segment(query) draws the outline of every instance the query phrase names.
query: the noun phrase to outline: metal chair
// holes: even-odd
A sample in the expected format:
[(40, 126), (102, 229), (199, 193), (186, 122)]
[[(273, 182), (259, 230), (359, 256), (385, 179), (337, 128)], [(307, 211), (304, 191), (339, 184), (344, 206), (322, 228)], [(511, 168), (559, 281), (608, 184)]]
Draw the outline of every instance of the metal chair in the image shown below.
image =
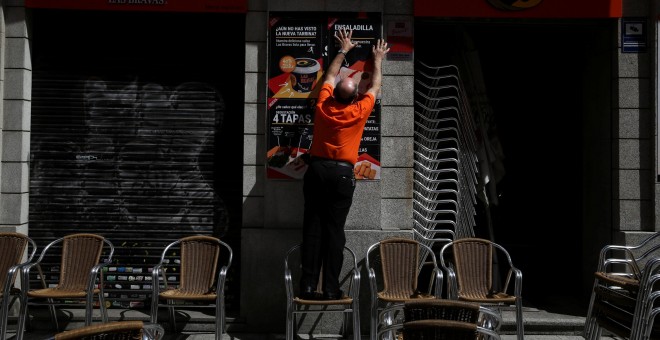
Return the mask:
[[(369, 275), (371, 298), (370, 332), (372, 340), (379, 338), (379, 334), (383, 334), (380, 330), (401, 322), (397, 322), (397, 314), (402, 311), (405, 303), (411, 300), (441, 298), (443, 281), (443, 275), (438, 266), (435, 255), (431, 248), (415, 240), (400, 238), (389, 238), (373, 244), (367, 249), (366, 264)], [(428, 282), (420, 283), (419, 278), (428, 274)]]
[[(158, 307), (167, 307), (169, 311), (169, 316), (172, 328), (176, 332), (175, 308), (215, 308), (216, 325), (215, 334), (215, 339), (221, 339), (226, 329), (225, 304), (225, 284), (228, 271), (232, 263), (233, 252), (230, 246), (216, 237), (200, 235), (181, 238), (166, 246), (162, 253), (159, 263), (153, 267), (152, 278), (153, 286), (151, 309), (151, 323), (158, 323)], [(175, 301), (205, 303), (205, 305), (175, 304)], [(169, 270), (173, 265), (181, 267), (178, 272)], [(175, 264), (176, 260), (180, 260), (180, 264)], [(169, 287), (169, 283), (177, 286)]]
[(499, 334), (490, 329), (479, 326), (473, 323), (449, 320), (428, 319), (424, 320), (411, 321), (403, 323), (403, 338), (409, 340), (457, 340), (500, 339)]
[(394, 324), (379, 330), (379, 336), (394, 330), (403, 335), (404, 339), (437, 339), (500, 339), (498, 332), (502, 323), (501, 315), (493, 310), (484, 307), (476, 303), (445, 299), (432, 299), (428, 300), (411, 300), (404, 303), (404, 316), (403, 323)]
[(145, 323), (142, 321), (119, 321), (87, 326), (58, 333), (48, 340), (78, 340), (82, 339), (89, 340), (158, 340), (162, 339), (165, 333), (163, 327), (157, 324)]
[(607, 245), (602, 248), (599, 254), (599, 260), (597, 269), (594, 273), (594, 282), (585, 324), (584, 335), (585, 339), (596, 339), (600, 338), (603, 328), (619, 336), (631, 339), (646, 339), (660, 337), (660, 329), (653, 327), (655, 317), (660, 311), (655, 302), (660, 293), (658, 286), (660, 279), (660, 233), (655, 232), (637, 244), (628, 246), (616, 245)]
[[(461, 238), (445, 244), (440, 251), (440, 262), (443, 269), (447, 274), (448, 298), (452, 299), (478, 303), (484, 305), (515, 305), (517, 333), (517, 340), (524, 340), (524, 330), (522, 300), (522, 272), (513, 265), (510, 255), (501, 245), (485, 239), (475, 238)], [(509, 266), (505, 280), (500, 280), (499, 274), (492, 271), (496, 264)], [(509, 286), (513, 279), (513, 287)]]
[[(59, 332), (59, 326), (56, 314), (55, 306), (62, 305), (74, 305), (70, 300), (84, 300), (85, 311), (85, 326), (91, 326), (93, 307), (97, 300), (103, 323), (108, 321), (105, 301), (102, 268), (110, 264), (114, 253), (114, 246), (109, 240), (100, 235), (87, 233), (79, 233), (65, 236), (49, 243), (42, 251), (39, 258), (25, 267), (24, 278), (27, 287), (27, 306), (34, 305), (48, 305), (50, 310), (51, 318)], [(40, 264), (48, 254), (48, 256), (60, 256), (59, 281), (50, 288)], [(30, 270), (36, 266), (40, 278), (43, 288), (39, 289), (29, 289), (29, 282)], [(23, 330), (27, 316), (27, 307), (20, 317), (19, 330)]]
[(360, 274), (355, 253), (349, 247), (344, 247), (345, 263), (350, 265), (345, 265), (342, 269), (342, 277), (345, 278), (347, 288), (344, 290), (348, 294), (337, 300), (311, 300), (303, 299), (298, 296), (299, 289), (300, 261), (300, 256), (301, 243), (289, 249), (286, 254), (284, 263), (285, 269), (285, 275), (284, 275), (287, 300), (286, 333), (286, 340), (293, 340), (297, 332), (296, 326), (296, 316), (308, 314), (339, 313), (343, 313), (342, 334), (346, 337), (348, 333), (348, 327), (352, 322), (353, 340), (361, 340), (359, 309)]
[[(23, 268), (28, 265), (35, 255), (37, 248), (35, 242), (26, 235), (18, 233), (7, 232), (9, 233), (0, 233), (0, 287), (2, 287), (2, 291), (0, 291), (0, 299), (2, 304), (0, 308), (0, 340), (5, 340), (7, 332), (9, 309), (17, 299), (19, 300), (21, 312), (25, 307), (25, 283), (21, 281), (21, 289), (16, 289), (15, 284), (16, 278), (21, 275)], [(22, 329), (17, 328), (17, 340), (22, 338)], [(27, 259), (23, 260), (27, 252)]]

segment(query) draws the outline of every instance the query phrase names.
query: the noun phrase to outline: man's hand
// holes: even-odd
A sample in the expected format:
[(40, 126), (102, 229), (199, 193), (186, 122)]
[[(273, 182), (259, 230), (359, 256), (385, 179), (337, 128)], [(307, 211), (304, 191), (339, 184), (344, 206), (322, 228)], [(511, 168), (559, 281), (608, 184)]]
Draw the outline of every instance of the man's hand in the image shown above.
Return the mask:
[(384, 39), (378, 39), (377, 44), (373, 45), (372, 49), (373, 55), (375, 60), (380, 61), (381, 61), (390, 50), (390, 49)]
[(340, 30), (335, 32), (335, 38), (340, 45), (341, 47), (340, 49), (346, 52), (350, 51), (350, 50), (356, 46), (356, 44), (351, 41), (353, 30), (346, 32), (345, 28)]

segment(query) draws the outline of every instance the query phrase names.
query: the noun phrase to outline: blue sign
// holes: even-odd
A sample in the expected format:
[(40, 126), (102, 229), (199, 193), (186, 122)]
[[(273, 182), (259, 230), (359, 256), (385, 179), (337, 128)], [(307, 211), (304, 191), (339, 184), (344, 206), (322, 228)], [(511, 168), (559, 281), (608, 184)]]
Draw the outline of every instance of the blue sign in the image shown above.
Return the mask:
[(622, 18), (621, 35), (622, 33), (622, 53), (635, 53), (646, 52), (648, 43), (647, 40), (647, 23), (645, 18)]

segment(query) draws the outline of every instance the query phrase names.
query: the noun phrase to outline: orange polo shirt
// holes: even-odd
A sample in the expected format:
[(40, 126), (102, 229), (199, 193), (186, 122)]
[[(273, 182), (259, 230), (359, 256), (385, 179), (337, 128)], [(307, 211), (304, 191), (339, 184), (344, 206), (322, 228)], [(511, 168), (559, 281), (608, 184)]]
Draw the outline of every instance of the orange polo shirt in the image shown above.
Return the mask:
[(355, 103), (346, 105), (338, 102), (332, 96), (334, 86), (325, 82), (319, 92), (318, 101), (315, 110), (313, 137), (310, 155), (313, 156), (349, 162), (354, 165), (357, 161), (358, 151), (365, 124), (375, 105), (375, 97), (369, 93), (362, 96)]

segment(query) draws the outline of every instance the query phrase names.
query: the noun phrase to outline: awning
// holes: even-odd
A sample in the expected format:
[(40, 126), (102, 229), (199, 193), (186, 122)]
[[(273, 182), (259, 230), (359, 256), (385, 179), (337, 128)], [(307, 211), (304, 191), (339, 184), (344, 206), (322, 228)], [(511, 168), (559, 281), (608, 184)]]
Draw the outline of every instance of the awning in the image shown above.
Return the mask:
[(484, 18), (618, 18), (622, 17), (622, 0), (414, 0), (414, 16), (419, 17), (461, 17)]
[(60, 0), (56, 1), (50, 0), (25, 0), (25, 6), (28, 8), (71, 9), (84, 10), (109, 10), (132, 11), (151, 11), (174, 12), (214, 12), (243, 13), (247, 12), (247, 0)]

